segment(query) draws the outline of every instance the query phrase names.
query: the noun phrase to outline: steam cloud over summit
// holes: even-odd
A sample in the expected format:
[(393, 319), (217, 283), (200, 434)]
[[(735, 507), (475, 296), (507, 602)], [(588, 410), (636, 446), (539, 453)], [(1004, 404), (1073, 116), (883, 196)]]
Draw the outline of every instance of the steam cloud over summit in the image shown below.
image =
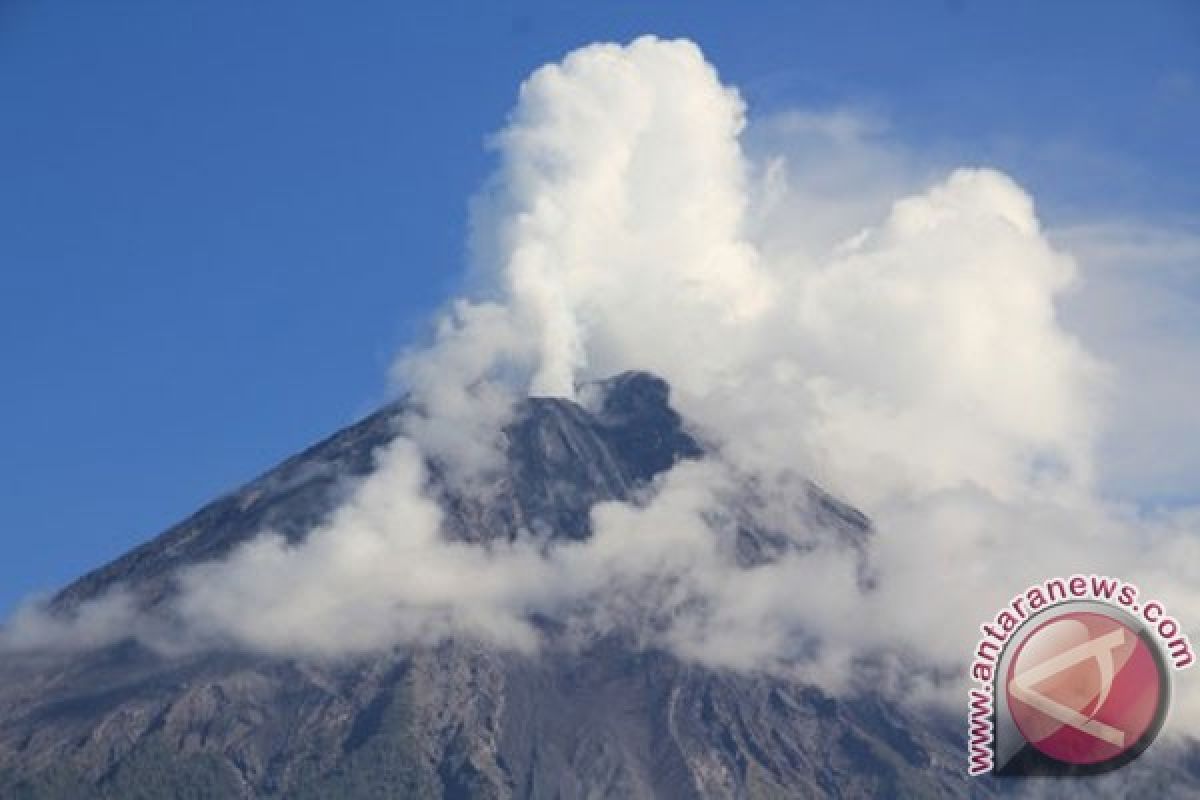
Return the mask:
[[(506, 127), (491, 140), (500, 165), (473, 205), (471, 253), (481, 293), (448, 306), (432, 342), (399, 358), (394, 376), (412, 405), (402, 432), (340, 508), (298, 544), (268, 530), (227, 558), (188, 569), (170, 611), (181, 630), (140, 614), (119, 594), (85, 607), (73, 624), (27, 608), (3, 632), (8, 647), (59, 646), (81, 634), (136, 632), (160, 648), (228, 641), (260, 651), (341, 656), (457, 635), (534, 653), (544, 642), (535, 618), (554, 620), (582, 639), (619, 629), (701, 664), (799, 675), (834, 689), (852, 682), (864, 660), (919, 698), (958, 697), (978, 625), (1018, 590), (1049, 575), (1095, 572), (1138, 582), (1165, 600), (1185, 624), (1200, 618), (1200, 549), (1194, 512), (1141, 516), (1098, 496), (1094, 455), (1115, 373), (1061, 325), (1059, 309), (1080, 268), (1045, 235), (1030, 196), (1007, 175), (984, 168), (956, 169), (925, 188), (893, 198), (866, 197), (812, 214), (803, 158), (745, 151), (746, 106), (692, 43), (646, 37), (625, 46), (594, 44), (538, 70), (525, 82)], [(672, 404), (707, 448), (704, 459), (679, 461), (638, 504), (603, 503), (592, 509), (590, 538), (552, 543), (536, 531), (484, 547), (443, 536), (444, 512), (428, 489), (431, 464), (463, 494), (487, 498), (501, 454), (503, 428), (525, 396), (552, 396), (594, 405), (594, 382), (627, 370), (645, 370), (669, 383)], [(861, 506), (874, 530), (860, 547), (821, 531), (795, 493), (806, 477)], [(748, 512), (793, 542), (767, 563), (748, 565), (736, 553), (740, 515)], [(1200, 697), (1180, 692), (1176, 717), (1198, 718)], [(856, 208), (890, 208), (864, 226)], [(757, 498), (752, 511), (741, 507), (750, 486)]]

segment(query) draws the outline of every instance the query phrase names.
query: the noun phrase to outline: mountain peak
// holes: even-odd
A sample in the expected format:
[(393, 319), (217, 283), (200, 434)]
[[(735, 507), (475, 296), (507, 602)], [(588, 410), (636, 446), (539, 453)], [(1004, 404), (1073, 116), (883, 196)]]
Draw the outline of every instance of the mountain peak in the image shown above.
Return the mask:
[[(848, 796), (962, 796), (967, 790), (957, 729), (870, 691), (841, 699), (790, 679), (712, 669), (613, 633), (577, 647), (549, 647), (531, 656), (454, 638), (434, 646), (411, 644), (350, 659), (318, 661), (225, 649), (164, 655), (129, 641), (72, 654), (44, 653), (0, 658), (0, 795), (35, 798), (161, 796), (241, 798), (276, 797), (584, 798), (589, 797), (665, 798), (814, 796), (837, 790)], [(706, 451), (671, 405), (669, 385), (649, 373), (629, 372), (582, 388), (585, 402), (535, 397), (520, 402), (504, 431), (502, 466), (480, 492), (462, 492), (428, 464), (428, 491), (441, 503), (446, 536), (480, 544), (523, 534), (569, 540), (589, 537), (592, 507), (606, 501), (641, 502), (646, 487), (680, 460), (701, 458)], [(182, 567), (221, 558), (266, 529), (300, 542), (375, 468), (377, 452), (395, 438), (411, 408), (400, 401), (350, 426), (205, 507), (143, 546), (80, 579), (59, 594), (51, 609), (63, 614), (119, 585), (149, 610), (173, 596), (173, 577)], [(788, 485), (815, 524), (861, 550), (870, 526), (862, 515), (803, 480)], [(780, 532), (756, 526), (754, 480), (746, 480), (746, 515), (736, 544), (739, 563), (751, 570), (796, 545)], [(991, 796), (996, 788), (984, 780), (972, 786), (978, 796)]]
[[(700, 457), (702, 449), (669, 403), (669, 386), (661, 378), (645, 372), (627, 372), (584, 388), (599, 400), (594, 412), (563, 398), (529, 398), (519, 403), (504, 431), (504, 466), (487, 497), (467, 497), (445, 482), (437, 464), (428, 464), (432, 491), (446, 509), (447, 535), (469, 541), (516, 537), (521, 530), (576, 539), (588, 535), (588, 510), (597, 502), (628, 499), (630, 494), (681, 459)], [(172, 593), (172, 576), (182, 567), (227, 556), (234, 548), (267, 529), (299, 542), (345, 499), (355, 483), (374, 470), (376, 454), (397, 436), (410, 406), (403, 400), (386, 406), (285, 461), (241, 487), (218, 498), (157, 537), (69, 585), (52, 600), (52, 608), (65, 612), (119, 584), (133, 592), (146, 607), (156, 605)]]

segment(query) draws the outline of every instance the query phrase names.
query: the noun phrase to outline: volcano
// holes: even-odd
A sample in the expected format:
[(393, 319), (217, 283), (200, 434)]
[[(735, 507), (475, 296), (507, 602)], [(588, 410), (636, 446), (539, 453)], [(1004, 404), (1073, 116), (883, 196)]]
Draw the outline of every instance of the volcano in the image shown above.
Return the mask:
[[(170, 654), (149, 648), (133, 637), (83, 650), (0, 655), (0, 798), (653, 798), (934, 797), (990, 796), (1025, 791), (1025, 787), (987, 780), (967, 782), (963, 720), (916, 708), (869, 688), (839, 695), (779, 677), (699, 666), (615, 632), (576, 648), (547, 647), (536, 653), (514, 653), (458, 638), (341, 659), (281, 657), (230, 647)], [(429, 491), (445, 509), (445, 535), (479, 547), (532, 530), (548, 542), (590, 536), (590, 508), (605, 501), (634, 502), (677, 462), (704, 457), (709, 448), (671, 407), (668, 384), (646, 373), (628, 373), (599, 384), (588, 407), (560, 398), (522, 400), (504, 431), (503, 471), (485, 499), (458, 491), (429, 463)], [(163, 534), (62, 589), (50, 602), (50, 613), (65, 617), (119, 586), (148, 612), (170, 601), (180, 569), (221, 558), (266, 529), (300, 543), (344, 499), (347, 486), (373, 471), (376, 453), (396, 437), (409, 407), (401, 400), (352, 425), (205, 507)], [(1182, 797), (1200, 794), (1200, 759), (1166, 750), (1170, 757), (1145, 759), (1103, 782), (1046, 787), (1055, 797), (1071, 793)], [(846, 503), (806, 481), (801, 488), (814, 525), (870, 559), (870, 520)], [(789, 545), (778, 534), (749, 526), (738, 535), (738, 559), (750, 568)], [(553, 640), (553, 620), (540, 622)]]

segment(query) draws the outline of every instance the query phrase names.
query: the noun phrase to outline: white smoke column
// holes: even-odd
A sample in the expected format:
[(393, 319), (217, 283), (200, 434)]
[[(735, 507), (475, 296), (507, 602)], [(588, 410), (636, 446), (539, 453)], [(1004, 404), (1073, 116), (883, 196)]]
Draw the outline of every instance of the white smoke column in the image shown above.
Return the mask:
[[(746, 204), (746, 164), (738, 142), (745, 111), (736, 92), (723, 86), (694, 43), (645, 37), (627, 46), (593, 45), (536, 71), (523, 85), (508, 127), (492, 140), (501, 157), (500, 169), (474, 203), (472, 248), (475, 269), (495, 302), (458, 301), (440, 324), (434, 346), (406, 354), (394, 370), (397, 384), (434, 413), (409, 421), (407, 430), (426, 451), (451, 468), (461, 482), (495, 463), (494, 437), (513, 401), (522, 395), (574, 397), (577, 380), (635, 368), (668, 374), (676, 384), (708, 385), (718, 379), (745, 323), (768, 307), (773, 289), (741, 231)], [(709, 355), (680, 364), (670, 361), (689, 348)]]
[[(636, 367), (673, 375), (677, 382), (710, 381), (726, 364), (729, 330), (760, 314), (769, 303), (773, 287), (757, 264), (757, 254), (742, 235), (747, 167), (737, 139), (744, 125), (744, 107), (736, 92), (721, 85), (714, 70), (693, 43), (645, 37), (625, 47), (598, 44), (572, 53), (560, 64), (540, 68), (524, 84), (509, 126), (493, 140), (503, 165), (476, 207), (474, 249), (478, 270), (498, 273), (513, 311), (538, 342), (539, 356), (531, 394), (573, 397), (577, 379)], [(683, 365), (663, 360), (685, 350), (708, 354)]]

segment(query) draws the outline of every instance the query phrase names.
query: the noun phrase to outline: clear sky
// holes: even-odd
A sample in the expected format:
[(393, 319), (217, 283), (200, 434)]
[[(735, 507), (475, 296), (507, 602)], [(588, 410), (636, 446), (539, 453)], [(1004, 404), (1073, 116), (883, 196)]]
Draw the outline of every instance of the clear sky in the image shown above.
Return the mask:
[(310, 442), (365, 413), (385, 397), (387, 363), (461, 280), (467, 199), (491, 168), (484, 137), (502, 125), (523, 76), (581, 44), (651, 33), (692, 38), (746, 98), (753, 116), (791, 108), (855, 108), (887, 121), (892, 138), (955, 162), (999, 166), (1032, 190), (1048, 223), (1064, 226), (1089, 218), (1154, 220), (1195, 227), (1200, 206), (1200, 6), (1189, 2), (662, 3), (318, 3), (307, 0), (175, 2), (9, 0), (0, 5), (0, 343), (6, 379), (0, 397), (0, 499), (0, 614), (29, 591), (50, 589), (119, 554)]

